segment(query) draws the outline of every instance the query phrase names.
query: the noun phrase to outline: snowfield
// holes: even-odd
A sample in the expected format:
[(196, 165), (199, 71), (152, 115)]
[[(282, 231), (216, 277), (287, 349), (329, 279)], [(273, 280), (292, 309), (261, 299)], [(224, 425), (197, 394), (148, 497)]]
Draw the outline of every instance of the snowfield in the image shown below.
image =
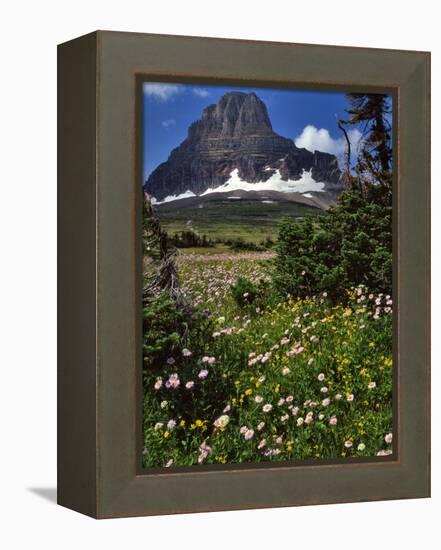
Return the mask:
[[(275, 170), (273, 175), (267, 181), (263, 181), (252, 183), (242, 180), (239, 176), (239, 169), (234, 169), (230, 174), (230, 178), (222, 185), (215, 188), (209, 188), (199, 196), (203, 196), (215, 193), (233, 192), (238, 190), (249, 191), (276, 191), (288, 193), (296, 192), (311, 198), (310, 192), (324, 192), (325, 183), (315, 181), (312, 175), (312, 171), (304, 171), (298, 180), (283, 180), (279, 170)], [(168, 196), (161, 201), (152, 198), (152, 204), (160, 204), (197, 196), (196, 194), (188, 190), (180, 195), (172, 195)], [(265, 170), (271, 170), (270, 167)]]

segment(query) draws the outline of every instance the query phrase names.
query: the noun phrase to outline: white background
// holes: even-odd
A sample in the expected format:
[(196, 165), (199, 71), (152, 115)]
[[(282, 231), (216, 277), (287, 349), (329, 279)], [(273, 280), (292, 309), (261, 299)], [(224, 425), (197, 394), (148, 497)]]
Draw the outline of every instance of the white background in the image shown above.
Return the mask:
[(0, 449), (0, 544), (4, 549), (27, 548), (178, 548), (362, 548), (438, 548), (440, 503), (440, 405), (437, 392), (440, 385), (439, 291), (440, 269), (440, 216), (433, 215), (433, 498), (421, 500), (307, 507), (116, 520), (95, 521), (55, 505), (56, 463), (56, 44), (97, 29), (116, 30), (390, 48), (431, 50), (433, 83), (433, 212), (440, 210), (440, 71), (439, 20), (435, 1), (335, 0), (294, 1), (186, 0), (152, 2), (129, 0), (94, 0), (57, 1), (41, 0), (3, 3), (1, 11), (0, 134), (0, 248), (1, 252), (0, 345)]

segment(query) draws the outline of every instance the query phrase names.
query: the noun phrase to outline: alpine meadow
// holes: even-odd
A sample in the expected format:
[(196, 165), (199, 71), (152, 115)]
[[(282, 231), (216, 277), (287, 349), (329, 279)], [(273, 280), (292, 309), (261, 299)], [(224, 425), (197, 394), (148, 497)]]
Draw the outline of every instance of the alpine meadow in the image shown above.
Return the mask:
[(354, 93), (145, 82), (142, 88), (143, 194), (143, 342), (142, 467), (153, 468), (312, 460), (340, 460), (393, 455), (393, 442), (392, 159), (392, 97), (386, 94)]

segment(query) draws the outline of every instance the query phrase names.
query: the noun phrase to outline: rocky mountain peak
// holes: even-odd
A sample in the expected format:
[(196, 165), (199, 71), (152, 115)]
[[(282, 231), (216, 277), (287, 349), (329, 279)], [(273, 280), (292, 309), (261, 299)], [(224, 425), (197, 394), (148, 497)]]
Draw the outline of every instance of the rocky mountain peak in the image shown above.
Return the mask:
[(281, 136), (274, 132), (265, 103), (254, 92), (248, 93), (233, 91), (223, 95), (216, 104), (209, 105), (203, 110), (201, 119), (194, 122), (189, 128), (187, 137), (177, 148), (172, 151), (167, 161), (158, 166), (152, 173), (145, 185), (146, 190), (157, 200), (189, 192), (198, 195), (211, 188), (216, 188), (224, 184), (231, 176), (232, 172), (236, 169), (240, 179), (248, 183), (263, 182), (269, 180), (276, 172), (283, 181), (300, 179), (304, 171), (310, 171), (314, 180), (326, 184), (329, 192), (335, 196), (341, 188), (340, 181), (340, 172), (336, 158), (332, 155), (297, 148), (292, 140)]

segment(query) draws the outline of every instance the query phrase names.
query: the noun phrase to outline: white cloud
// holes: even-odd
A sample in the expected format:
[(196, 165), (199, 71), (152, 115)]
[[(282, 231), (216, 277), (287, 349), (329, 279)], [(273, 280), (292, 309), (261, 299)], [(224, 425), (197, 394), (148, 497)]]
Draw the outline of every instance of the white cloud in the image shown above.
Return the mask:
[(163, 121), (162, 120), (161, 125), (165, 128), (167, 128), (171, 126), (176, 124), (176, 120), (174, 119), (168, 119)]
[(192, 89), (193, 94), (199, 97), (204, 98), (210, 95), (210, 92), (207, 90), (203, 88), (196, 87)]
[(184, 87), (179, 85), (171, 84), (149, 83), (143, 83), (143, 93), (158, 100), (158, 101), (165, 102), (169, 100), (178, 94), (184, 91)]
[[(334, 154), (338, 158), (345, 154), (346, 150), (346, 141), (343, 135), (337, 139), (332, 138), (328, 130), (323, 128), (319, 129), (312, 125), (308, 125), (303, 130), (301, 134), (294, 140), (296, 147), (305, 148), (312, 152), (316, 150), (327, 153)], [(357, 129), (352, 129), (348, 131), (348, 135), (351, 145), (352, 153), (354, 153), (362, 136), (360, 131)]]

